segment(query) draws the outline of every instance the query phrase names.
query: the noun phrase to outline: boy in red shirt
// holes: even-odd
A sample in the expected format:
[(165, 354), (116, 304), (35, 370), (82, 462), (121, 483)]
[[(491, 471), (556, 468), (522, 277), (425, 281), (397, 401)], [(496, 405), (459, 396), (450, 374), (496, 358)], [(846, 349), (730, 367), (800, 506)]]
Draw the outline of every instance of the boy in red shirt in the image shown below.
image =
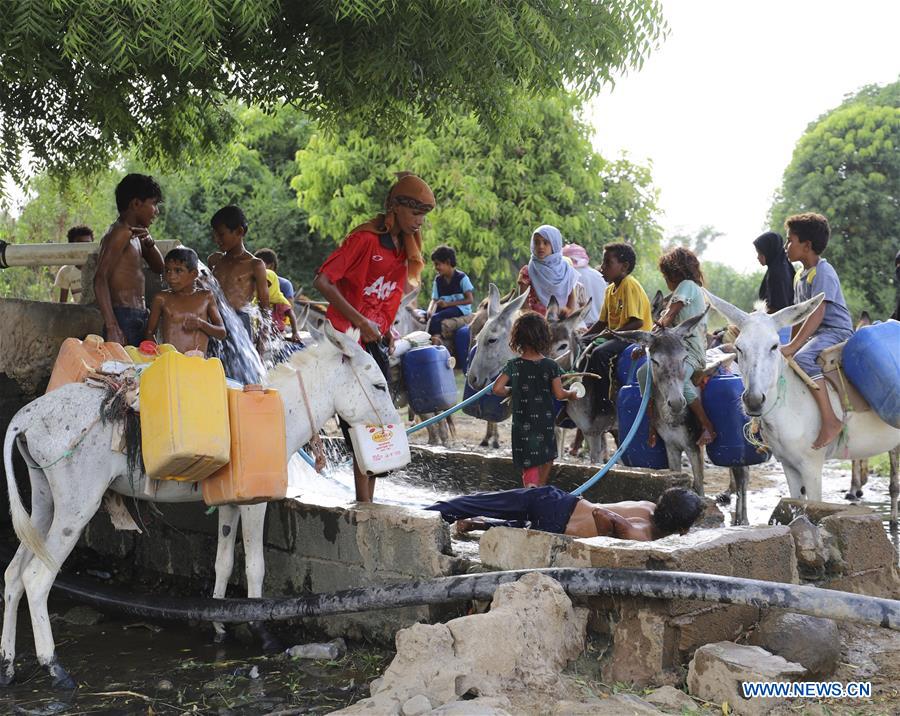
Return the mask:
[[(352, 326), (359, 329), (361, 344), (375, 359), (387, 379), (388, 374), (387, 349), (392, 340), (390, 330), (407, 284), (417, 285), (424, 264), (420, 231), (425, 215), (436, 206), (433, 192), (421, 178), (405, 172), (391, 188), (385, 202), (385, 212), (351, 231), (339, 248), (329, 256), (318, 270), (314, 285), (330, 303), (326, 316), (335, 328), (343, 332)], [(368, 476), (361, 472), (354, 457), (354, 468), (357, 502), (369, 502), (373, 500), (376, 476)], [(346, 423), (340, 420), (347, 444), (352, 449)]]

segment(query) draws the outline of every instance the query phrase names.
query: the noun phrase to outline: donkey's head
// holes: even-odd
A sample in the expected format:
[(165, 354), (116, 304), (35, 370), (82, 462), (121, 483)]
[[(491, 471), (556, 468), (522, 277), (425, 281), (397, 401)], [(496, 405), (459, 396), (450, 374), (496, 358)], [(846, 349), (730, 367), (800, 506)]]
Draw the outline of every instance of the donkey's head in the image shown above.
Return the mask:
[(775, 389), (783, 364), (778, 332), (781, 328), (802, 322), (818, 308), (824, 298), (822, 293), (802, 303), (787, 307), (773, 314), (767, 314), (763, 308), (748, 313), (706, 291), (706, 295), (711, 305), (741, 332), (734, 345), (745, 388), (742, 399), (747, 415), (760, 416), (770, 401), (768, 394)]
[(468, 382), (474, 389), (481, 389), (498, 374), (507, 361), (516, 356), (509, 346), (512, 324), (528, 297), (528, 290), (504, 304), (500, 303), (499, 291), (494, 284), (490, 284), (486, 320), (476, 339), (477, 351), (474, 359), (468, 368)]
[(425, 324), (416, 313), (418, 296), (421, 288), (417, 287), (412, 291), (404, 295), (402, 298), (393, 323), (392, 328), (400, 336), (406, 336), (413, 332), (425, 329)]
[(324, 395), (333, 401), (333, 410), (350, 424), (374, 424), (401, 423), (401, 418), (392, 401), (386, 380), (374, 358), (359, 345), (357, 332), (352, 330), (345, 334), (335, 330), (327, 321), (321, 332), (310, 327), (310, 332), (317, 345), (312, 349), (292, 354), (292, 366), (298, 370), (304, 370), (304, 363), (316, 365), (317, 373), (310, 378), (319, 382), (328, 389), (316, 391), (320, 395)]
[(565, 369), (569, 369), (572, 364), (574, 348), (577, 344), (576, 329), (583, 324), (584, 317), (590, 310), (592, 299), (588, 299), (586, 303), (567, 317), (562, 319), (559, 318), (559, 307), (555, 297), (551, 297), (546, 316), (550, 327), (551, 339), (551, 348), (548, 357), (555, 360), (559, 359), (560, 365)]

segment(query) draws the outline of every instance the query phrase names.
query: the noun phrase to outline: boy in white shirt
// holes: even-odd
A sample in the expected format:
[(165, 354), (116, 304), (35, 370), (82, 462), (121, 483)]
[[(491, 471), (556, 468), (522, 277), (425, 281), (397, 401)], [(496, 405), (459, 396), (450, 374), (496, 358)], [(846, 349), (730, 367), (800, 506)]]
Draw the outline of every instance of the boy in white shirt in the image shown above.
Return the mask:
[[(58, 301), (63, 303), (67, 302), (70, 293), (75, 303), (79, 303), (82, 288), (81, 265), (64, 265), (57, 272), (53, 286), (60, 290)], [(74, 226), (67, 233), (68, 243), (86, 243), (93, 242), (94, 238), (92, 230), (86, 226)]]

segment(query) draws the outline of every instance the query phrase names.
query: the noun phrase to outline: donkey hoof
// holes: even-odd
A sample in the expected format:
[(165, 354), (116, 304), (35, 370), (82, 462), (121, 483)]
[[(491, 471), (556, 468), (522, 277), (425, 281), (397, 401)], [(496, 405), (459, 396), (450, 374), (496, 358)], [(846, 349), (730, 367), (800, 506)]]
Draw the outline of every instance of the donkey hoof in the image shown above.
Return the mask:
[(14, 665), (12, 661), (4, 659), (0, 665), (0, 688), (6, 688), (12, 685), (15, 680), (15, 676)]
[(483, 447), (487, 447), (489, 446), (489, 442), (487, 439), (480, 441), (480, 446)]
[(852, 491), (848, 491), (844, 496), (845, 501), (846, 500), (855, 502), (859, 499), (856, 493)]
[(717, 495), (715, 499), (717, 504), (725, 506), (730, 505), (731, 501), (731, 494), (727, 492), (722, 492)]
[(856, 491), (856, 496), (859, 500), (860, 499), (863, 497), (863, 491), (864, 490), (860, 489)]
[(78, 686), (65, 669), (54, 659), (46, 667), (51, 679), (51, 684), (53, 688), (63, 690), (74, 690)]
[(494, 441), (492, 447), (495, 449), (499, 449), (500, 447), (500, 445), (498, 441)]

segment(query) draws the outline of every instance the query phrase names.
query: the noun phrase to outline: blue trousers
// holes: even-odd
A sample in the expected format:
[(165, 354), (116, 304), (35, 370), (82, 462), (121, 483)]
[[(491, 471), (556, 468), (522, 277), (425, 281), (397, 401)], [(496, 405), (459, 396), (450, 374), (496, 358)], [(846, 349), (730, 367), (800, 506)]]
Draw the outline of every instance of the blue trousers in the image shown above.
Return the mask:
[(795, 361), (813, 381), (822, 377), (822, 370), (816, 360), (820, 353), (825, 349), (850, 338), (853, 332), (830, 328), (825, 328), (815, 332), (799, 351), (794, 355)]
[(428, 329), (428, 333), (433, 336), (437, 336), (441, 335), (441, 322), (446, 319), (458, 317), (464, 315), (458, 305), (440, 310), (433, 314), (429, 322)]

